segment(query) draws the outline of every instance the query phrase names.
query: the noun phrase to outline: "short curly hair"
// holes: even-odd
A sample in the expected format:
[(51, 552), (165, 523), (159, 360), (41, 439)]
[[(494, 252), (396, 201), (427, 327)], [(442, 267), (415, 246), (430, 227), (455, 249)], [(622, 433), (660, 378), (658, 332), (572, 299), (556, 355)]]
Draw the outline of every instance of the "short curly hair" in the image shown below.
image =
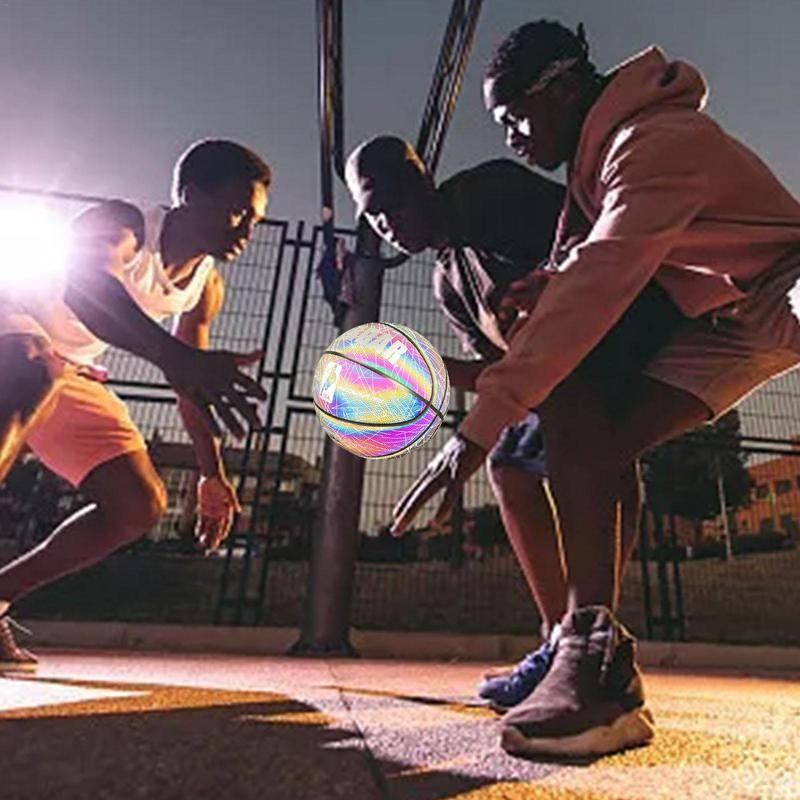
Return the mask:
[(583, 25), (579, 25), (576, 32), (555, 21), (544, 19), (522, 25), (511, 32), (496, 48), (485, 72), (485, 79), (494, 81), (494, 95), (504, 101), (517, 98), (542, 75), (546, 68), (556, 61), (567, 59), (577, 59), (574, 70), (588, 74), (595, 74), (596, 70), (589, 58), (589, 49)]
[(222, 139), (207, 139), (193, 143), (179, 158), (174, 168), (172, 192), (174, 201), (180, 201), (187, 186), (194, 185), (205, 191), (213, 192), (232, 182), (241, 181), (258, 181), (268, 188), (272, 178), (272, 173), (268, 164), (254, 151), (238, 143)]

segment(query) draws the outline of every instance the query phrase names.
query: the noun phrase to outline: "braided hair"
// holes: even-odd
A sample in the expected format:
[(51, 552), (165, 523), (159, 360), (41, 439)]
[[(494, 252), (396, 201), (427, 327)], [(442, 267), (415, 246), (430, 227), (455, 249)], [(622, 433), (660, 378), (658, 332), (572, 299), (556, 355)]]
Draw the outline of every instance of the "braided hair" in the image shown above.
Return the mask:
[(597, 76), (596, 68), (589, 59), (589, 49), (583, 25), (579, 24), (576, 32), (555, 21), (543, 19), (523, 25), (512, 31), (497, 47), (486, 70), (485, 79), (493, 81), (493, 94), (498, 100), (509, 101), (520, 97), (532, 84), (546, 76), (547, 71), (555, 65), (572, 62), (569, 70), (591, 76)]

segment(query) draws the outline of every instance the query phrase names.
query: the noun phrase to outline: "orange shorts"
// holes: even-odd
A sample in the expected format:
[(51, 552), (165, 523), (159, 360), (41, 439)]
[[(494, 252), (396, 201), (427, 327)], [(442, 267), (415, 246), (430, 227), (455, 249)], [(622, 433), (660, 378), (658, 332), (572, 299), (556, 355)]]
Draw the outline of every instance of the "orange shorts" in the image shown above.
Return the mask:
[(93, 469), (119, 456), (147, 449), (143, 437), (131, 419), (127, 406), (111, 391), (99, 381), (80, 374), (77, 368), (69, 365), (66, 371), (64, 385), (58, 396), (53, 412), (28, 434), (26, 443), (44, 465), (77, 488)]
[[(117, 396), (100, 382), (81, 373), (81, 367), (66, 362), (63, 387), (59, 393), (53, 412), (34, 427), (27, 436), (26, 443), (38, 458), (50, 469), (77, 487), (94, 468), (119, 456), (146, 449), (146, 443), (131, 418), (127, 407)], [(34, 318), (0, 297), (0, 335), (26, 334), (49, 340), (49, 336)]]
[(688, 392), (702, 400), (709, 408), (714, 418), (720, 416), (766, 382), (800, 365), (800, 323), (789, 296), (800, 288), (800, 251), (793, 251), (779, 261), (754, 283), (748, 294), (742, 301), (689, 321), (662, 350), (658, 351), (643, 370), (646, 375)]

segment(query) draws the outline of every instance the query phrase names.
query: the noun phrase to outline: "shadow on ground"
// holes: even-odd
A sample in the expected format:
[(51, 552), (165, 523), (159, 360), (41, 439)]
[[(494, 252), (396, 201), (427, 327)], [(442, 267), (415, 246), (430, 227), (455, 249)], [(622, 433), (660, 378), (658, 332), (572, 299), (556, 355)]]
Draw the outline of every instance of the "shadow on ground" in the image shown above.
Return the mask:
[[(96, 798), (235, 798), (239, 799), (360, 798), (406, 797), (427, 800), (457, 796), (486, 785), (489, 781), (437, 771), (417, 774), (413, 765), (373, 758), (356, 729), (348, 730), (343, 723), (306, 704), (277, 694), (118, 684), (55, 681), (59, 684), (137, 694), (34, 708), (25, 708), (0, 713), (0, 748), (4, 754), (0, 796), (5, 800)], [(41, 681), (30, 680), (32, 695)], [(385, 775), (393, 776), (390, 792)]]

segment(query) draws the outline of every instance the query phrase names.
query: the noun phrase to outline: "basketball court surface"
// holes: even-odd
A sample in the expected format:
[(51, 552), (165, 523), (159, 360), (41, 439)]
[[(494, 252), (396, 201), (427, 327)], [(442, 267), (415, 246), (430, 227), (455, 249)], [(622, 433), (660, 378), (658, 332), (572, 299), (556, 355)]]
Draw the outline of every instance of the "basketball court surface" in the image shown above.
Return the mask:
[(800, 675), (668, 672), (647, 670), (649, 702), (658, 724), (657, 739), (649, 747), (583, 764), (536, 763), (510, 758), (499, 749), (496, 715), (474, 704), (473, 686), (487, 664), (357, 660), (307, 660), (270, 657), (50, 651), (44, 653), (39, 673), (35, 677), (0, 678), (0, 745), (3, 755), (1, 800), (95, 798), (312, 798), (437, 800), (447, 798), (541, 798), (545, 800), (621, 800), (669, 798), (708, 800), (786, 800), (800, 796)]

